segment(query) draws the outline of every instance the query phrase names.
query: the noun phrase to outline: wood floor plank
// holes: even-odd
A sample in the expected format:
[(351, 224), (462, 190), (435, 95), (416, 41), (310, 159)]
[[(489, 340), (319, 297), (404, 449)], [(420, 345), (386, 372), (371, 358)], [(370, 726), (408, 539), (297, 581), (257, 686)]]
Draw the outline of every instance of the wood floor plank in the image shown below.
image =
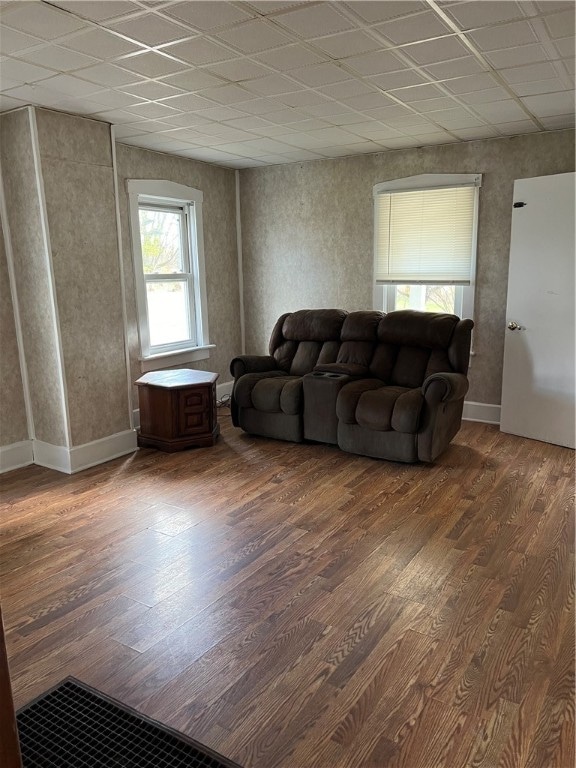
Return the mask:
[(452, 445), (434, 465), (406, 465), (342, 453), (336, 446), (284, 443), (239, 433), (221, 408), (222, 435), (214, 447), (170, 454), (148, 449), (68, 477), (38, 466), (4, 474), (0, 486), (0, 590), (16, 706), (71, 674), (229, 756), (247, 768), (574, 768), (574, 451), (503, 434), (491, 425), (466, 423)]

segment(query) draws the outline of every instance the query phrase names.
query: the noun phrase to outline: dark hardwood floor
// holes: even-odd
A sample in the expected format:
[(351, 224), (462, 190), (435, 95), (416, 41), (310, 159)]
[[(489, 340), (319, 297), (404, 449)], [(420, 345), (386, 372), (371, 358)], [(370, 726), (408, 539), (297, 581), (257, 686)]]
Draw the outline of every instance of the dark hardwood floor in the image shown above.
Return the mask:
[(231, 427), (227, 411), (220, 414), (223, 434), (215, 447), (170, 454), (148, 449), (70, 477), (35, 466), (2, 476), (1, 601), (17, 708), (69, 674), (194, 737), (249, 768), (573, 768), (574, 764), (574, 452), (502, 434), (492, 426), (466, 423), (453, 444), (434, 466), (404, 465), (348, 455), (331, 446), (291, 444), (246, 436)]

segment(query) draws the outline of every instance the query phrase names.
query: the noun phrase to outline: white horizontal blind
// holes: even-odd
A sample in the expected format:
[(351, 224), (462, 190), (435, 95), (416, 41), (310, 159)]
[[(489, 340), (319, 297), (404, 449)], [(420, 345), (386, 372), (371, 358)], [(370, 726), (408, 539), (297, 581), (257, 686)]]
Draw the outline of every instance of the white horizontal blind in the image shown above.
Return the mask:
[(475, 214), (477, 186), (458, 186), (452, 187), (386, 192), (375, 194), (375, 244), (376, 248), (375, 277), (377, 283), (394, 283), (399, 284), (416, 283), (469, 285), (472, 278), (475, 237)]

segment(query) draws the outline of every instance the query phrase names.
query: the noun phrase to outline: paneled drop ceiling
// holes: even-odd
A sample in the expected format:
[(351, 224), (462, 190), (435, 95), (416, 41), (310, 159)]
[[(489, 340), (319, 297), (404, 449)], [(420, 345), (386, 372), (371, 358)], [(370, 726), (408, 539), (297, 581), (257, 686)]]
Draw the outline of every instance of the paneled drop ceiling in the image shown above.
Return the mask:
[(574, 127), (574, 2), (528, 1), (353, 0), (349, 2), (240, 2), (113, 0), (24, 1), (0, 2), (0, 111), (32, 104), (85, 115), (113, 123), (122, 142), (236, 168), (328, 158)]

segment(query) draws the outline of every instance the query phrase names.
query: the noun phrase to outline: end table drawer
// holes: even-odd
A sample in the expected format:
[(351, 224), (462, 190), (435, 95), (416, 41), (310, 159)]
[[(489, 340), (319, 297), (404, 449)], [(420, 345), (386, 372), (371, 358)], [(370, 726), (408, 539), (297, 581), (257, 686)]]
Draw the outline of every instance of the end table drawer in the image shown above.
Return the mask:
[(187, 412), (196, 412), (207, 409), (209, 405), (209, 393), (205, 388), (190, 391), (184, 390), (179, 392), (179, 409), (182, 413)]

